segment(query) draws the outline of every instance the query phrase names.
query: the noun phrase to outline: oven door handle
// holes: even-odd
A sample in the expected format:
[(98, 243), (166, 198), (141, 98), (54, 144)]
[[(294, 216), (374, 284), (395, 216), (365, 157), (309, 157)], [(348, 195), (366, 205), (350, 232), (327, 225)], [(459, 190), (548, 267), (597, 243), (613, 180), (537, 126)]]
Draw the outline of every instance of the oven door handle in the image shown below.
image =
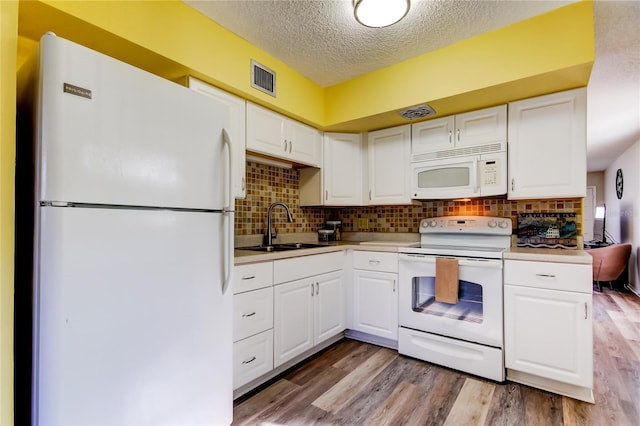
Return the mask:
[(502, 259), (491, 259), (469, 258), (458, 258), (451, 256), (438, 256), (414, 254), (400, 254), (399, 256), (400, 263), (413, 264), (419, 263), (424, 264), (435, 264), (437, 257), (446, 258), (454, 258), (458, 259), (459, 266), (487, 267), (492, 268), (502, 268)]

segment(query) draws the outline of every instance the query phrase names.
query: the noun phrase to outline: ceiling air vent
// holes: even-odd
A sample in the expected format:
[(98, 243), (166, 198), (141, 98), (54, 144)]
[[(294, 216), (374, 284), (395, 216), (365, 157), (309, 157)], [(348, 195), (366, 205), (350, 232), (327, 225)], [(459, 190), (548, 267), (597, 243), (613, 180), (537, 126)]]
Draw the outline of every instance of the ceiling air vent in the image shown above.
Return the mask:
[(415, 119), (421, 118), (432, 115), (436, 113), (434, 109), (428, 105), (424, 104), (425, 105), (420, 105), (409, 108), (405, 110), (398, 111), (399, 114), (405, 118), (410, 120)]
[(251, 60), (251, 86), (276, 98), (276, 91), (275, 86), (276, 80), (276, 76), (275, 72), (253, 60)]

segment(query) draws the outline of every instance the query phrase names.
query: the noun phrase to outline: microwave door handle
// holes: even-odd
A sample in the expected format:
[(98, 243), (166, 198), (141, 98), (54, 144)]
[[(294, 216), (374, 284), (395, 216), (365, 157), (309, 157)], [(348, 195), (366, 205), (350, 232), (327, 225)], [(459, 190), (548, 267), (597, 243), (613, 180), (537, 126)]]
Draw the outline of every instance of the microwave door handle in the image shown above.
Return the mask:
[(480, 162), (480, 158), (478, 156), (475, 161), (473, 161), (472, 169), (473, 183), (473, 193), (475, 194), (477, 193), (479, 189), (478, 180), (479, 179), (478, 174), (478, 163)]

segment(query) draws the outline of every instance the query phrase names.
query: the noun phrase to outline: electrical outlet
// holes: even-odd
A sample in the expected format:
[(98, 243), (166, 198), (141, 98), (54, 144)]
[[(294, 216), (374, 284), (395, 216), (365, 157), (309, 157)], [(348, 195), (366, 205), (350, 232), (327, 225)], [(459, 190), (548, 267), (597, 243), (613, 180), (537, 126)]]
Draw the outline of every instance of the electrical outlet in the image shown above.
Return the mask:
[(358, 228), (361, 230), (367, 230), (369, 227), (369, 223), (367, 218), (360, 218), (358, 222)]

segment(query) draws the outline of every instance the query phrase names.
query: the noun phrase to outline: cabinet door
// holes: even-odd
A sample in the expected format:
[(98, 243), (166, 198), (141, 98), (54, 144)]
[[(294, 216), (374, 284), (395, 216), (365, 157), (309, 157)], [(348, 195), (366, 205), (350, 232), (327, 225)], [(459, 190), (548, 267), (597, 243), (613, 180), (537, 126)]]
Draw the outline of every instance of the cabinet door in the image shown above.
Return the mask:
[(505, 104), (500, 106), (459, 114), (455, 116), (455, 145), (457, 148), (466, 147), (496, 143), (504, 143), (507, 138), (507, 108)]
[(397, 274), (367, 271), (363, 270), (353, 270), (353, 329), (358, 331), (393, 340), (398, 340), (398, 307)]
[(509, 176), (508, 199), (575, 197), (584, 197), (586, 192), (586, 89), (578, 89), (509, 103), (508, 147), (508, 172)]
[(189, 88), (215, 98), (221, 101), (229, 107), (230, 115), (230, 123), (227, 129), (232, 145), (232, 168), (233, 190), (235, 198), (240, 199), (244, 199), (246, 195), (246, 106), (245, 100), (194, 78), (189, 76), (188, 81)]
[(320, 167), (322, 163), (322, 140), (321, 133), (317, 130), (313, 128), (292, 120), (285, 119), (284, 130), (284, 138), (288, 145), (288, 156), (294, 162), (316, 167)]
[(335, 272), (315, 277), (315, 281), (316, 291), (314, 297), (315, 320), (314, 335), (314, 344), (318, 344), (327, 339), (345, 330), (346, 319), (344, 286), (341, 272)]
[(251, 291), (239, 294), (233, 295), (233, 341), (236, 342), (269, 329), (273, 328), (273, 287), (268, 287), (259, 290)]
[(363, 179), (362, 168), (362, 140), (360, 134), (335, 133), (324, 133), (324, 169), (323, 174), (325, 192), (324, 197), (324, 205), (362, 205), (362, 183)]
[(507, 368), (579, 386), (591, 388), (593, 383), (592, 322), (592, 296), (588, 294), (506, 285), (504, 306), (505, 334), (505, 364)]
[[(455, 123), (454, 116), (450, 116), (437, 119), (429, 120), (413, 124), (411, 131), (412, 135), (411, 144), (411, 155), (414, 157), (418, 154), (430, 153), (449, 149), (453, 148), (454, 134), (454, 129)], [(432, 157), (418, 158), (412, 158), (415, 160), (427, 159)]]
[(315, 291), (315, 281), (310, 278), (274, 286), (274, 368), (311, 348), (313, 344), (313, 300), (312, 295)]
[(262, 375), (267, 373), (273, 369), (273, 330), (266, 331), (237, 342), (233, 346), (233, 386), (234, 390), (257, 378)]
[(411, 129), (410, 124), (397, 127), (370, 132), (368, 136), (368, 175), (369, 181), (368, 204), (411, 204), (410, 191), (410, 167)]
[(288, 158), (289, 145), (284, 141), (284, 117), (274, 112), (251, 103), (247, 101), (246, 110), (246, 146), (247, 150), (273, 156), (280, 158)]

